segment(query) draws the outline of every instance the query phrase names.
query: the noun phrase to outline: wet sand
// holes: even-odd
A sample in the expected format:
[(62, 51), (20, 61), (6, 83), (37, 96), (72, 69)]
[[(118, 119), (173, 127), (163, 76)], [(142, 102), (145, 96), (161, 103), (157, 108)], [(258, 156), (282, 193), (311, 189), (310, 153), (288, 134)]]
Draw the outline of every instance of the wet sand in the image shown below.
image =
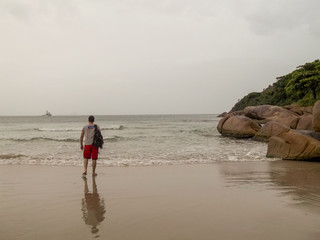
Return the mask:
[(150, 239), (154, 240), (175, 239), (179, 240), (192, 239), (222, 239), (253, 240), (288, 239), (293, 240), (320, 239), (320, 163), (277, 161), (275, 162), (231, 162), (202, 165), (191, 165), (140, 167), (98, 167), (98, 176), (94, 179), (88, 175), (87, 181), (81, 178), (82, 168), (63, 166), (32, 166), (4, 165), (0, 166), (0, 240), (23, 239), (69, 239), (125, 239), (132, 240)]

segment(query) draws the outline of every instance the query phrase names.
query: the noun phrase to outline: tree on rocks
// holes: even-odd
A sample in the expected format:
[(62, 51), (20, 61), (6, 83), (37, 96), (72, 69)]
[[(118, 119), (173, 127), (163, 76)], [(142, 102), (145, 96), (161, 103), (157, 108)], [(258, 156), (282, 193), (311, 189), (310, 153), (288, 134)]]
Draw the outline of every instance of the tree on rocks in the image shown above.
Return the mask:
[(320, 60), (318, 59), (313, 62), (298, 66), (296, 70), (289, 74), (282, 77), (288, 78), (290, 79), (287, 84), (285, 88), (287, 95), (292, 94), (296, 95), (297, 99), (301, 99), (302, 98), (306, 95), (311, 92), (314, 100), (316, 100), (317, 99), (320, 88)]

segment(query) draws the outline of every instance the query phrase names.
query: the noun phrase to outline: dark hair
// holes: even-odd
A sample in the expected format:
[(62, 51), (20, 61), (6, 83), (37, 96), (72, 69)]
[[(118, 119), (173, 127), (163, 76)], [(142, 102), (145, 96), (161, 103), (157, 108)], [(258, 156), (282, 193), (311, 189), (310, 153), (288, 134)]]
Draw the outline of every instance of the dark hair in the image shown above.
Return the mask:
[(89, 116), (88, 121), (93, 123), (95, 119), (94, 116)]

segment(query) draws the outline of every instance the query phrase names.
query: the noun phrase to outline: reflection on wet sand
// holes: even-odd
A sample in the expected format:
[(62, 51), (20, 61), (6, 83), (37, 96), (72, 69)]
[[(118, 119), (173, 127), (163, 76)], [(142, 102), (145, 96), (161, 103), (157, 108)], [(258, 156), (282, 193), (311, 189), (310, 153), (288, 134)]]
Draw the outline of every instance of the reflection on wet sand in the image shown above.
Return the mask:
[(105, 218), (104, 215), (106, 213), (104, 199), (99, 196), (95, 179), (95, 177), (92, 177), (92, 192), (89, 191), (88, 183), (86, 178), (82, 179), (84, 180), (84, 197), (82, 200), (82, 208), (83, 218), (86, 224), (90, 226), (91, 228), (91, 233), (97, 236), (94, 237), (99, 237), (99, 235), (97, 235), (99, 231), (98, 226), (102, 223)]
[(262, 184), (265, 186), (270, 186), (272, 183), (270, 178), (269, 169), (267, 163), (255, 162), (226, 162), (219, 164), (220, 171), (224, 177), (228, 187), (236, 186), (237, 187), (245, 187), (248, 185), (254, 186), (252, 185)]
[(244, 163), (240, 162), (236, 163), (235, 162), (229, 163), (228, 162), (220, 164), (220, 171), (224, 177), (227, 187), (242, 187), (253, 188), (258, 191), (263, 190), (275, 190), (282, 195), (290, 196), (294, 202), (296, 204), (304, 206), (315, 207), (320, 211), (320, 162), (314, 162), (282, 161), (281, 161)]
[(270, 163), (270, 177), (273, 183), (274, 183), (279, 187), (286, 190), (286, 194), (292, 195), (297, 204), (307, 205), (319, 208), (320, 206), (320, 163), (316, 162), (308, 162), (286, 161), (279, 161), (277, 162)]

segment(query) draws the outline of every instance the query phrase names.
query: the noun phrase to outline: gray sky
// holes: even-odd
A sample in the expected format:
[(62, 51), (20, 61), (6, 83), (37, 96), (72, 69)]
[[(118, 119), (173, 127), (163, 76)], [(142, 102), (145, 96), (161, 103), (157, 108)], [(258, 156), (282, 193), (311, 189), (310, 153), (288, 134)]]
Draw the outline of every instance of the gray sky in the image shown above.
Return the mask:
[(0, 84), (0, 115), (39, 115), (48, 110), (55, 114), (144, 114), (219, 113), (230, 110), (237, 101), (251, 91), (260, 91), (276, 81), (276, 77), (291, 72), (296, 66), (318, 59), (320, 54), (320, 1), (314, 0), (130, 0), (0, 0)]

